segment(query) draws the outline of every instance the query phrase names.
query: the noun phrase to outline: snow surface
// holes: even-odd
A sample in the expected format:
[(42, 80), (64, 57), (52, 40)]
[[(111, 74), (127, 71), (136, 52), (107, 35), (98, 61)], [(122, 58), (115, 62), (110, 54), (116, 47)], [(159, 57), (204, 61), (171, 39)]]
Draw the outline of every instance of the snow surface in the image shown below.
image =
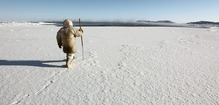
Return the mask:
[(180, 104), (193, 105), (214, 105), (219, 104), (219, 34), (218, 28), (190, 28), (168, 27), (84, 27), (84, 40), (85, 60), (82, 60), (81, 46), (80, 38), (77, 39), (77, 49), (78, 47), (77, 58), (73, 64), (73, 68), (69, 69), (64, 68), (65, 60), (65, 54), (58, 47), (56, 43), (56, 32), (61, 28), (52, 25), (48, 25), (28, 23), (2, 23), (0, 26), (0, 99), (0, 105), (67, 105), (128, 105), (144, 105), (153, 104), (158, 105), (171, 104), (176, 105)]

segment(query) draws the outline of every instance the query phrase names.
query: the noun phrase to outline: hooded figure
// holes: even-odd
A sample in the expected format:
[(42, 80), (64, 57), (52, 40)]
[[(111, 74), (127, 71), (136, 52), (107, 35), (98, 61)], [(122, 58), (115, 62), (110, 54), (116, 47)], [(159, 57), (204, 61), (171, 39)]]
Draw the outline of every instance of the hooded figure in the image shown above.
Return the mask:
[(66, 53), (67, 58), (66, 61), (66, 65), (69, 69), (71, 67), (71, 63), (75, 57), (74, 58), (74, 53), (76, 53), (76, 37), (80, 37), (82, 35), (83, 31), (82, 29), (77, 29), (73, 27), (73, 23), (70, 19), (66, 19), (64, 22), (63, 27), (57, 32), (57, 36), (56, 37), (59, 48), (61, 49), (63, 45), (63, 52)]

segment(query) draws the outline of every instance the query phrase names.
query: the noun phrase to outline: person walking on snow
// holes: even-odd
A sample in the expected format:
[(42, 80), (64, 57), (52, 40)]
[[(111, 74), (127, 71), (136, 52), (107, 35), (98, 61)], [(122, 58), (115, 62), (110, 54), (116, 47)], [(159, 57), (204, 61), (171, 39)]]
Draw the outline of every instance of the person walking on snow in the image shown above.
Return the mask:
[(69, 19), (67, 19), (65, 20), (63, 25), (64, 25), (57, 33), (56, 40), (57, 38), (58, 47), (61, 49), (63, 46), (63, 52), (66, 53), (66, 67), (70, 68), (72, 62), (75, 57), (76, 49), (76, 37), (78, 37), (82, 36), (83, 31), (80, 27), (80, 29), (78, 29), (74, 27), (73, 26), (73, 22)]

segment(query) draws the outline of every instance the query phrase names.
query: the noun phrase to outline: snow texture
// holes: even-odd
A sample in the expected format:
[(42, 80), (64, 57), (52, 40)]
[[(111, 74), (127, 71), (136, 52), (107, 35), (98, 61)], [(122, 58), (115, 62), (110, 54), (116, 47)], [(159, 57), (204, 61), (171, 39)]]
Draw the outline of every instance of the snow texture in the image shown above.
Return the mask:
[(2, 23), (0, 26), (0, 99), (0, 105), (92, 105), (163, 105), (167, 104), (177, 105), (181, 104), (192, 105), (219, 105), (219, 27), (207, 28), (191, 28), (169, 27), (84, 27), (84, 41), (85, 59), (82, 61), (81, 43), (79, 37), (77, 40), (77, 58), (73, 63), (73, 67), (70, 69), (65, 68), (65, 54), (58, 47), (56, 43), (56, 32), (61, 28), (52, 25), (27, 23)]

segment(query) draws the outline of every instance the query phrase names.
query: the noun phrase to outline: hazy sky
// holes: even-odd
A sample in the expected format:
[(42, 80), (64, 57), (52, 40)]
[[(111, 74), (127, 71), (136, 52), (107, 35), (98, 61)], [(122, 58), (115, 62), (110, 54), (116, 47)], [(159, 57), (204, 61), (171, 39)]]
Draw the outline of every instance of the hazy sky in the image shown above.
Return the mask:
[(139, 20), (143, 19), (144, 20), (150, 20), (154, 21), (159, 20), (169, 20), (180, 23), (184, 22), (204, 20), (211, 21), (219, 21), (219, 0), (0, 0), (0, 21), (13, 21), (20, 20), (18, 21), (27, 20), (29, 21), (34, 20), (62, 20), (66, 18), (76, 19), (80, 17), (81, 19), (86, 20), (105, 20), (105, 21), (109, 20), (113, 21), (122, 20), (128, 21)]

